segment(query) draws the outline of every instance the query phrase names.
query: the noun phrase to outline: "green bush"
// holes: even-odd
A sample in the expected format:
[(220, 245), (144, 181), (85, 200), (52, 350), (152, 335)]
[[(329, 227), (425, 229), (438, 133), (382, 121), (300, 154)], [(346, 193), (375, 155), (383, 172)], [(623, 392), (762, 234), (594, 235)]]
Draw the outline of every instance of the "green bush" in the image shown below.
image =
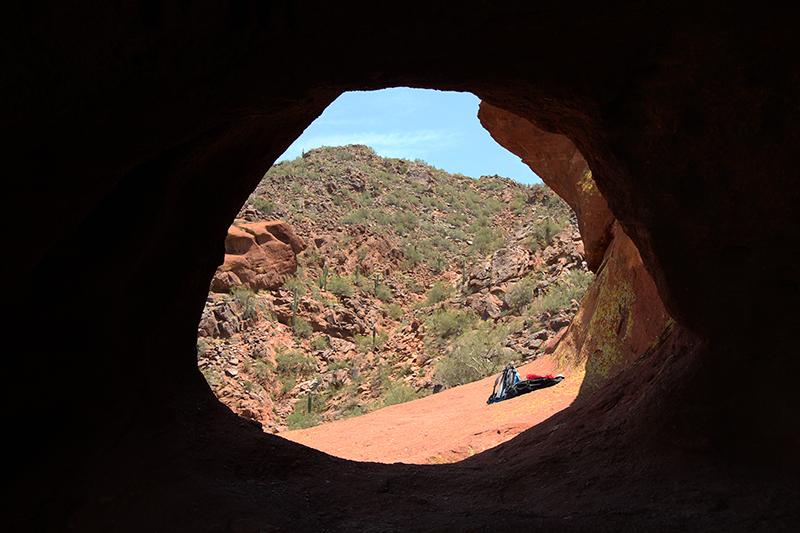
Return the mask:
[(296, 277), (288, 277), (284, 282), (284, 288), (289, 291), (294, 293), (296, 291), (298, 297), (306, 295), (307, 289), (305, 284)]
[(257, 359), (253, 365), (253, 371), (258, 378), (265, 379), (271, 374), (272, 366), (268, 362), (261, 359)]
[(378, 351), (382, 350), (388, 340), (388, 334), (386, 331), (377, 332), (374, 336), (371, 334), (363, 335), (357, 334), (354, 336), (354, 340), (360, 352), (365, 353), (369, 351)]
[(290, 375), (294, 376), (308, 373), (316, 368), (316, 362), (315, 358), (305, 356), (302, 351), (290, 349), (290, 350), (278, 349), (275, 357), (276, 367), (276, 371), (283, 376)]
[(537, 311), (556, 311), (570, 307), (572, 300), (581, 301), (594, 277), (591, 272), (587, 273), (580, 270), (573, 270), (567, 275), (566, 279), (551, 286), (545, 294), (536, 304)]
[(475, 381), (498, 372), (519, 354), (507, 351), (502, 344), (507, 335), (507, 330), (503, 327), (492, 328), (488, 325), (476, 330), (470, 331), (462, 335), (452, 343), (454, 349), (436, 365), (435, 378), (447, 387), (461, 385)]
[(197, 355), (198, 357), (204, 355), (206, 351), (207, 351), (209, 347), (207, 343), (202, 339), (198, 338), (197, 341), (196, 345), (197, 349)]
[(444, 301), (450, 298), (454, 292), (454, 288), (449, 283), (441, 281), (437, 281), (426, 294), (425, 306), (433, 305)]
[(390, 304), (385, 307), (386, 315), (387, 313), (388, 317), (394, 320), (400, 320), (405, 316), (405, 312), (403, 308), (398, 305), (394, 304)]
[(399, 233), (411, 233), (417, 228), (419, 221), (418, 217), (411, 211), (398, 211), (390, 222), (395, 231)]
[(287, 418), (287, 425), (289, 430), (293, 430), (304, 429), (316, 426), (320, 423), (320, 415), (313, 411), (309, 414), (306, 410), (305, 401), (299, 399), (295, 406), (295, 411)]
[(531, 232), (526, 239), (525, 245), (534, 250), (540, 247), (546, 247), (551, 244), (554, 236), (563, 230), (564, 225), (562, 225), (548, 217), (537, 222), (534, 226)]
[(327, 289), (336, 295), (341, 297), (345, 296), (347, 297), (352, 296), (353, 292), (353, 288), (349, 282), (345, 279), (339, 276), (335, 276), (328, 280)]
[(340, 220), (342, 224), (350, 225), (363, 224), (367, 219), (367, 211), (363, 209), (358, 209), (351, 212), (342, 217)]
[(375, 297), (385, 303), (391, 302), (393, 298), (392, 290), (387, 286), (380, 283), (377, 288), (374, 292), (375, 292)]
[(266, 217), (270, 217), (274, 211), (275, 207), (274, 202), (268, 199), (263, 198), (252, 194), (249, 198), (249, 203), (261, 214)]
[(404, 382), (398, 381), (393, 384), (384, 398), (384, 405), (389, 406), (404, 403), (416, 399), (417, 396), (413, 388)]
[(520, 281), (509, 285), (507, 290), (504, 296), (504, 300), (509, 307), (515, 312), (519, 314), (532, 302), (535, 296), (535, 289), (532, 281), (528, 278), (525, 278)]
[(312, 349), (317, 350), (325, 350), (330, 348), (330, 343), (329, 338), (325, 335), (318, 335), (311, 341), (311, 345)]
[(202, 373), (207, 383), (212, 387), (214, 387), (222, 383), (222, 379), (216, 371), (211, 368), (207, 368), (202, 371)]
[(478, 322), (478, 318), (473, 310), (458, 311), (440, 310), (429, 317), (426, 321), (426, 327), (431, 341), (437, 344), (441, 344), (449, 339), (455, 338), (474, 326)]
[(243, 308), (241, 317), (242, 316), (245, 320), (257, 317), (257, 310), (258, 304), (256, 296), (253, 291), (242, 286), (232, 287), (230, 292), (234, 299), (240, 303)]
[(309, 338), (313, 332), (313, 328), (307, 320), (302, 317), (295, 317), (294, 319), (293, 330), (296, 334), (304, 338)]
[(488, 227), (484, 227), (477, 230), (473, 239), (472, 249), (483, 255), (487, 255), (503, 247), (505, 243), (502, 235)]
[(352, 368), (355, 362), (351, 359), (344, 359), (339, 361), (335, 361), (328, 364), (327, 370), (330, 372), (341, 369), (348, 368)]

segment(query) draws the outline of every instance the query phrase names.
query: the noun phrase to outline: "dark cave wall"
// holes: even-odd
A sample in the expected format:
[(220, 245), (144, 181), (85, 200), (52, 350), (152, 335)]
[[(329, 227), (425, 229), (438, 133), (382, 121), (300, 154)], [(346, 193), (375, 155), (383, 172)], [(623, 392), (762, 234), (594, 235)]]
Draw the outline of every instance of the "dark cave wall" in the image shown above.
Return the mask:
[[(142, 410), (171, 421), (194, 409), (217, 409), (195, 365), (195, 330), (213, 269), (222, 260), (224, 233), (239, 207), (270, 164), (341, 91), (402, 85), (469, 91), (548, 130), (568, 135), (585, 156), (614, 215), (637, 246), (672, 317), (710, 344), (692, 367), (703, 393), (690, 401), (720, 423), (706, 430), (738, 438), (751, 455), (768, 446), (776, 461), (790, 461), (798, 444), (797, 341), (800, 219), (798, 63), (797, 9), (746, 3), (680, 3), (504, 2), (414, 2), (390, 5), (361, 2), (252, 2), (237, 0), (226, 3), (62, 2), (43, 9), (19, 1), (2, 7), (2, 128), (4, 272), (10, 282), (1, 321), (7, 334), (2, 411), (6, 427), (16, 428), (15, 452), (20, 459), (6, 474), (17, 480), (44, 464), (63, 470), (64, 487), (87, 475), (84, 467), (124, 432)], [(751, 373), (748, 396), (740, 394), (740, 373)], [(747, 431), (736, 426), (742, 416), (754, 421)]]

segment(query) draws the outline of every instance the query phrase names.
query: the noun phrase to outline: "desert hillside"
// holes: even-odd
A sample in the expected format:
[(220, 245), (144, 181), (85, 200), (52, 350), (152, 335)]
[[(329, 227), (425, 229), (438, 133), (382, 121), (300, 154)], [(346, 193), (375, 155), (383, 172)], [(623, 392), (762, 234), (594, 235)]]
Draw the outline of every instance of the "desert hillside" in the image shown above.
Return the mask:
[[(452, 389), (473, 390), (476, 411), (484, 408), (492, 384), (465, 385), (498, 373), (508, 362), (529, 363), (551, 352), (573, 318), (592, 275), (586, 268), (583, 243), (572, 210), (546, 186), (526, 186), (498, 176), (475, 179), (434, 168), (424, 162), (380, 157), (366, 146), (315, 149), (292, 161), (276, 164), (264, 177), (227, 233), (225, 261), (215, 275), (198, 332), (198, 365), (217, 396), (237, 414), (260, 422), (268, 433), (296, 430), (373, 412), (367, 424), (374, 424), (382, 408), (439, 393), (413, 409), (424, 409), (456, 396)], [(415, 450), (414, 454), (396, 460), (434, 461), (437, 451)], [(515, 423), (513, 432), (499, 428), (507, 438), (535, 422), (527, 418)]]

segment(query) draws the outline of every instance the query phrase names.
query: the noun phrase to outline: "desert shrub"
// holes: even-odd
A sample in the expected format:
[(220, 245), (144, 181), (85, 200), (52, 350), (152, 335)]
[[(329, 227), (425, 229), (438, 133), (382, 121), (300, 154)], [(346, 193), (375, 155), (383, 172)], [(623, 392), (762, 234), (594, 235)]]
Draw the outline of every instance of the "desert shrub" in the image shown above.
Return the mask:
[(337, 418), (344, 419), (362, 415), (370, 412), (370, 407), (367, 405), (361, 405), (361, 401), (358, 395), (350, 398), (340, 405), (340, 410)]
[(425, 287), (417, 282), (412, 280), (408, 287), (409, 291), (415, 294), (420, 294), (424, 292), (425, 291)]
[(293, 331), (298, 335), (304, 338), (309, 338), (313, 332), (313, 328), (309, 322), (305, 318), (301, 317), (295, 317), (293, 325)]
[(483, 255), (491, 253), (504, 246), (505, 243), (502, 235), (488, 227), (483, 227), (477, 230), (473, 239), (472, 249)]
[(393, 297), (392, 291), (387, 285), (379, 284), (377, 288), (374, 292), (375, 297), (385, 303), (392, 301)]
[(275, 206), (271, 200), (254, 195), (251, 195), (248, 200), (251, 205), (260, 213), (265, 217), (269, 217), (274, 212)]
[(353, 288), (349, 282), (345, 279), (341, 277), (337, 276), (333, 276), (327, 283), (327, 289), (336, 295), (341, 297), (344, 296), (348, 297), (353, 295)]
[(547, 292), (536, 302), (535, 308), (539, 311), (550, 311), (552, 312), (569, 307), (571, 300), (569, 297), (569, 291), (565, 284), (556, 284), (551, 286)]
[(311, 341), (311, 345), (312, 349), (317, 350), (325, 350), (330, 348), (330, 343), (329, 338), (325, 335), (318, 335)]
[(396, 304), (389, 304), (384, 308), (388, 317), (394, 320), (400, 320), (405, 316), (405, 312), (402, 307)]
[(504, 296), (504, 300), (511, 309), (518, 314), (521, 314), (525, 307), (532, 302), (535, 296), (535, 289), (532, 281), (528, 278), (525, 278), (516, 283), (510, 284)]
[(560, 224), (549, 217), (547, 217), (537, 222), (532, 229), (525, 242), (526, 246), (532, 249), (549, 246), (552, 242), (554, 236), (563, 230), (563, 224)]
[(384, 405), (389, 406), (404, 403), (416, 399), (417, 396), (413, 388), (404, 382), (399, 381), (392, 385), (387, 393), (384, 400)]
[(457, 213), (447, 217), (446, 222), (452, 226), (457, 229), (462, 227), (468, 220), (467, 216), (461, 213)]
[(567, 282), (572, 289), (572, 298), (573, 298), (580, 302), (594, 279), (594, 273), (585, 271), (579, 269), (571, 270), (567, 277)]
[(279, 395), (285, 395), (292, 391), (298, 380), (292, 375), (288, 375), (277, 378), (280, 384)]
[(308, 373), (316, 368), (316, 360), (312, 357), (305, 356), (301, 350), (294, 350), (278, 349), (275, 357), (276, 371), (283, 376), (289, 375), (294, 376)]
[(401, 211), (396, 213), (390, 222), (391, 226), (399, 233), (410, 233), (415, 230), (418, 225), (419, 221), (418, 217), (411, 211)]
[(485, 208), (484, 212), (486, 212), (491, 214), (501, 210), (504, 208), (505, 204), (494, 198), (490, 198), (486, 200)]
[(448, 283), (441, 281), (437, 281), (426, 294), (425, 306), (433, 305), (444, 301), (450, 298), (454, 292), (454, 288)]
[(402, 265), (404, 269), (409, 270), (413, 268), (420, 262), (423, 260), (423, 255), (419, 249), (419, 246), (415, 244), (407, 244), (404, 249), (404, 253), (405, 259)]
[(363, 335), (357, 334), (353, 337), (359, 351), (363, 353), (370, 351), (377, 351), (382, 350), (388, 340), (388, 334), (385, 330), (380, 332), (376, 332), (375, 335), (371, 334)]
[(202, 371), (202, 373), (207, 383), (212, 387), (219, 385), (223, 381), (217, 373), (217, 372), (210, 368), (207, 368)]
[(330, 372), (341, 369), (348, 368), (352, 368), (355, 362), (351, 359), (343, 359), (341, 360), (332, 362), (328, 364), (327, 368), (328, 372)]
[(465, 240), (467, 240), (467, 235), (461, 230), (457, 228), (453, 228), (455, 229), (450, 229), (447, 231), (447, 235), (452, 239)]
[(480, 230), (488, 227), (489, 223), (488, 218), (484, 215), (479, 215), (475, 220), (468, 228), (468, 233), (476, 234)]
[(287, 426), (289, 430), (293, 430), (304, 429), (318, 425), (320, 422), (320, 415), (312, 409), (311, 413), (307, 411), (307, 404), (303, 399), (297, 401), (294, 412), (287, 418)]
[(454, 349), (436, 365), (435, 378), (447, 387), (462, 385), (496, 373), (518, 355), (504, 347), (502, 343), (507, 336), (507, 329), (503, 327), (492, 328), (489, 323), (486, 326), (464, 333), (453, 342)]
[(430, 335), (430, 341), (436, 344), (441, 344), (449, 339), (457, 337), (477, 323), (478, 318), (474, 311), (470, 310), (460, 311), (440, 310), (429, 317), (426, 321), (426, 328)]
[(305, 284), (297, 277), (289, 277), (284, 282), (284, 288), (294, 293), (296, 291), (298, 297), (305, 295), (307, 291)]
[(408, 207), (409, 203), (406, 194), (399, 190), (396, 189), (389, 192), (386, 196), (386, 201), (389, 205), (397, 207), (402, 209)]
[(262, 359), (257, 359), (253, 364), (252, 368), (254, 374), (258, 377), (262, 379), (266, 379), (271, 373), (272, 368), (270, 364), (266, 361)]
[(557, 311), (571, 306), (572, 300), (581, 301), (593, 279), (594, 275), (580, 270), (574, 270), (569, 273), (565, 279), (551, 286), (541, 299), (536, 302), (535, 308), (539, 311)]
[(340, 219), (341, 223), (348, 225), (354, 225), (358, 224), (363, 223), (368, 219), (367, 211), (363, 209), (358, 209), (344, 216)]
[(449, 263), (445, 257), (438, 253), (434, 253), (428, 260), (428, 265), (430, 269), (434, 272), (439, 273), (443, 271), (445, 267), (449, 266)]
[(209, 347), (207, 343), (202, 339), (198, 338), (197, 341), (196, 345), (197, 349), (197, 355), (198, 357), (204, 355), (206, 351), (207, 351)]

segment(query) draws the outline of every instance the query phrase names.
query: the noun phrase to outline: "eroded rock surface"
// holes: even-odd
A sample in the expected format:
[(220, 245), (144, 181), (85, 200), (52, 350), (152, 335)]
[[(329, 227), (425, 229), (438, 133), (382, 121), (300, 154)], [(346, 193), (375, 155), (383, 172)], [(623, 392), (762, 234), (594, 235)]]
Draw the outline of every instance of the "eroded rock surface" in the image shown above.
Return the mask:
[(526, 120), (483, 102), (478, 115), (482, 124), (500, 144), (522, 158), (524, 162), (573, 207), (584, 235), (587, 261), (597, 275), (582, 302), (578, 313), (568, 329), (548, 341), (544, 351), (575, 364), (586, 364), (586, 373), (582, 391), (590, 392), (634, 363), (667, 332), (668, 315), (652, 278), (645, 268), (637, 248), (615, 220), (592, 178), (588, 165), (572, 142), (563, 135), (544, 132)]
[(519, 157), (549, 186), (568, 203), (575, 213), (586, 250), (586, 259), (590, 269), (596, 271), (602, 261), (607, 246), (611, 238), (611, 230), (614, 218), (605, 200), (595, 184), (587, 162), (572, 142), (564, 135), (546, 132), (514, 114), (482, 101), (478, 115), (481, 123), (498, 143)]
[(286, 277), (295, 273), (297, 269), (296, 255), (306, 248), (305, 242), (295, 234), (290, 225), (281, 221), (268, 221), (249, 223), (240, 222), (230, 227), (225, 242), (225, 260), (215, 274), (210, 288), (214, 292), (228, 293), (233, 287), (244, 287), (254, 291), (278, 289)]

